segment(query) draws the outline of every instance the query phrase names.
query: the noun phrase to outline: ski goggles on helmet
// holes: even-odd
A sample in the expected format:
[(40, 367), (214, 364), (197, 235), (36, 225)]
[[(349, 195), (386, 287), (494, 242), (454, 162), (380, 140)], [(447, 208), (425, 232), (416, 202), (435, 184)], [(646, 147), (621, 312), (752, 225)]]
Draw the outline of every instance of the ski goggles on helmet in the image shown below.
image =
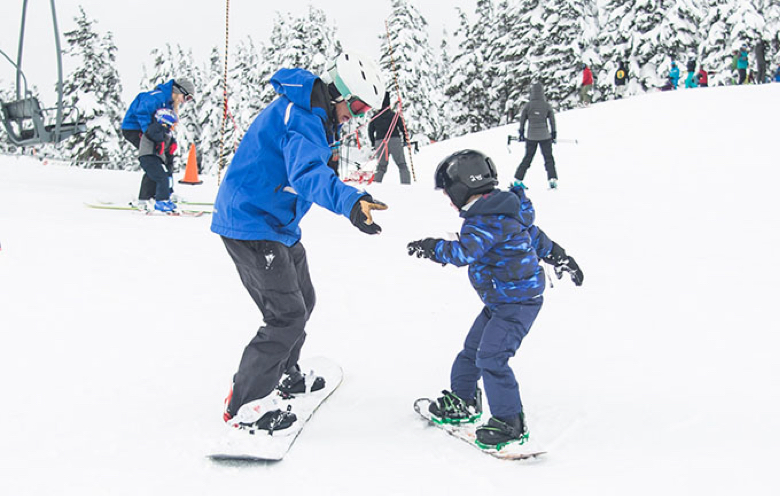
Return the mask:
[(354, 117), (361, 117), (372, 108), (372, 107), (356, 97), (353, 97), (347, 100), (348, 107), (350, 114)]

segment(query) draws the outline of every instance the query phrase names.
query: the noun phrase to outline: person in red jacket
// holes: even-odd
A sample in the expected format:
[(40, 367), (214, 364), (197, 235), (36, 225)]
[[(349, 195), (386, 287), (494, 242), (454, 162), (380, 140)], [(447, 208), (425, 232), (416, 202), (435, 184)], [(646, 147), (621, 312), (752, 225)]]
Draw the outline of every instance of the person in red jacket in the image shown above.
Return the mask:
[(701, 66), (696, 76), (698, 80), (698, 86), (701, 87), (707, 87), (708, 85), (708, 74), (703, 68)]
[(582, 85), (580, 91), (580, 101), (583, 105), (587, 105), (591, 103), (591, 93), (593, 82), (593, 76), (591, 70), (586, 63), (582, 65), (583, 71), (583, 76)]

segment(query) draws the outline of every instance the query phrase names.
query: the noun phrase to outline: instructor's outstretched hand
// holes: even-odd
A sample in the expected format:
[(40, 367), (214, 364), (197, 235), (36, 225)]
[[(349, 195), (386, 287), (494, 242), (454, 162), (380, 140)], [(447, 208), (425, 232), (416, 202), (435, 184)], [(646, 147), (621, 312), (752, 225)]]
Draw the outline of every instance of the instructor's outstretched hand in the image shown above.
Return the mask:
[(364, 233), (371, 234), (377, 234), (381, 233), (381, 227), (373, 221), (371, 210), (385, 210), (389, 207), (381, 202), (373, 199), (370, 195), (366, 194), (358, 199), (355, 203), (350, 212), (350, 220), (354, 226)]

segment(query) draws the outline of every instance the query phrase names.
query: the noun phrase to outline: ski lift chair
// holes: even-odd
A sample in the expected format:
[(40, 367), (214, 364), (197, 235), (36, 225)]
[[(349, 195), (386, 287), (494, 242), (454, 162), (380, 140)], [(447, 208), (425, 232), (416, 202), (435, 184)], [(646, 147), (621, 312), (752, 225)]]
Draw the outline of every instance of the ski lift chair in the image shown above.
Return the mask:
[[(86, 132), (86, 124), (80, 121), (80, 115), (77, 108), (70, 106), (64, 106), (63, 109), (67, 109), (71, 115), (75, 112), (75, 119), (63, 122), (62, 118), (56, 119), (51, 115), (57, 113), (58, 108), (42, 108), (37, 98), (30, 96), (20, 100), (8, 102), (0, 102), (2, 113), (2, 121), (10, 141), (17, 146), (25, 146), (49, 143), (57, 143), (77, 133)], [(54, 124), (50, 122), (54, 119)]]
[[(22, 0), (22, 16), (17, 59), (15, 63), (4, 51), (0, 50), (0, 54), (10, 62), (16, 70), (16, 100), (7, 102), (0, 101), (0, 116), (10, 141), (17, 146), (25, 146), (51, 143), (55, 144), (77, 133), (86, 132), (86, 124), (80, 121), (80, 114), (74, 106), (63, 105), (62, 78), (62, 52), (60, 47), (59, 32), (54, 0), (50, 0), (56, 54), (58, 81), (56, 86), (57, 94), (57, 106), (53, 108), (42, 108), (37, 98), (28, 91), (26, 78), (22, 70), (22, 59), (27, 8), (28, 0)], [(65, 120), (66, 114), (70, 117), (76, 117), (70, 120)]]

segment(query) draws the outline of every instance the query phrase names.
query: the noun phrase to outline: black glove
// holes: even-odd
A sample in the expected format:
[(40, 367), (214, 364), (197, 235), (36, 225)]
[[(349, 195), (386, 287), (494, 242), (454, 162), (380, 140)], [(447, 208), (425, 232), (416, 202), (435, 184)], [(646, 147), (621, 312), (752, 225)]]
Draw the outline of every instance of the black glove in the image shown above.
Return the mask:
[(525, 141), (525, 139), (524, 132), (522, 130), (519, 132), (518, 141), (521, 141), (519, 142)]
[(565, 250), (561, 246), (554, 242), (552, 248), (549, 254), (543, 258), (543, 261), (554, 266), (555, 273), (558, 279), (562, 278), (564, 272), (568, 272), (576, 286), (581, 286), (584, 279), (584, 275), (574, 259), (566, 254)]
[(555, 265), (554, 270), (558, 279), (562, 278), (564, 272), (568, 272), (572, 280), (576, 286), (581, 286), (585, 276), (572, 256), (567, 256), (562, 261)]
[(408, 256), (417, 256), (417, 258), (425, 258), (439, 262), (435, 257), (435, 248), (437, 244), (442, 239), (426, 238), (425, 239), (411, 242), (407, 244)]
[(388, 208), (386, 204), (373, 199), (370, 195), (366, 194), (358, 199), (353, 206), (350, 213), (350, 220), (355, 227), (367, 234), (377, 234), (381, 232), (381, 227), (372, 221), (371, 210), (385, 210)]
[(551, 134), (551, 138), (553, 143), (556, 143), (557, 136), (557, 132), (556, 131), (552, 131)]

